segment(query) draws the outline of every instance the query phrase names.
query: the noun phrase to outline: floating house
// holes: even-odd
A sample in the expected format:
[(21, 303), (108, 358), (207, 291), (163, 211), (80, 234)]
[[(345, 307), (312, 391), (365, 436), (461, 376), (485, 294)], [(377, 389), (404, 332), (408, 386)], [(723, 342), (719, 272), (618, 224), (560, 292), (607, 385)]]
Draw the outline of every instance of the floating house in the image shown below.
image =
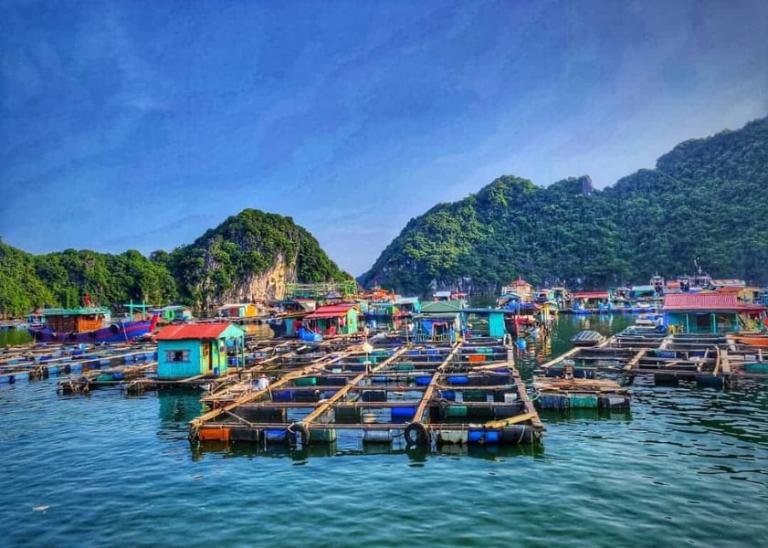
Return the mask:
[(463, 306), (461, 301), (436, 301), (423, 304), (419, 314), (414, 315), (414, 340), (421, 341), (427, 341), (442, 342), (446, 341), (455, 342), (457, 336), (461, 331), (462, 326), (461, 313)]
[(607, 310), (609, 307), (609, 295), (608, 291), (574, 291), (571, 296), (571, 308), (574, 313), (602, 310)]
[(504, 311), (499, 309), (481, 308), (463, 308), (461, 311), (461, 324), (465, 333), (471, 336), (502, 338), (506, 335), (507, 331), (505, 325)]
[(149, 312), (158, 316), (160, 320), (166, 323), (182, 322), (186, 322), (193, 319), (192, 311), (190, 307), (183, 305), (170, 305), (159, 308), (153, 309)]
[(203, 375), (210, 376), (220, 376), (227, 373), (230, 354), (239, 363), (243, 363), (244, 342), (245, 332), (238, 326), (228, 323), (209, 323), (207, 324), (179, 325), (168, 326), (160, 330), (156, 337), (158, 344), (158, 362), (157, 375), (159, 379), (179, 379)]
[(421, 305), (420, 301), (418, 297), (404, 297), (398, 296), (395, 301), (395, 304), (398, 308), (401, 314), (415, 314), (421, 312)]
[(715, 333), (736, 332), (758, 323), (765, 314), (766, 307), (759, 305), (753, 305), (740, 303), (735, 294), (704, 293), (679, 293), (665, 295), (663, 308), (665, 323), (672, 331), (690, 333)]
[(533, 286), (529, 283), (520, 277), (519, 276), (516, 280), (509, 284), (502, 287), (501, 293), (502, 295), (511, 294), (517, 294), (522, 302), (531, 302), (533, 299)]
[(456, 291), (443, 290), (441, 291), (436, 291), (433, 295), (433, 300), (441, 302), (448, 301), (461, 301), (466, 300), (467, 294), (462, 292)]
[(655, 285), (639, 285), (637, 286), (632, 286), (630, 290), (630, 299), (634, 301), (651, 301), (657, 297), (657, 293)]
[(226, 304), (217, 308), (217, 316), (224, 318), (249, 318), (258, 316), (260, 312), (258, 307), (252, 303), (236, 303), (232, 304)]
[(331, 336), (339, 334), (354, 334), (358, 332), (358, 325), (359, 305), (352, 303), (341, 303), (339, 304), (320, 306), (314, 311), (303, 317), (302, 322), (305, 328), (315, 333), (326, 336)]

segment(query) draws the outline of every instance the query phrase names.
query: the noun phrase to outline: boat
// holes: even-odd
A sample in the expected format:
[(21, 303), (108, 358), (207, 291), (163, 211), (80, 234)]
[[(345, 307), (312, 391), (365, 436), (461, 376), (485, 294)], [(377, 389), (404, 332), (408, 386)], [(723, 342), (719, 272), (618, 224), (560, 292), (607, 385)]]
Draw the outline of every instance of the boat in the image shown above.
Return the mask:
[(575, 346), (586, 347), (591, 346), (595, 346), (603, 342), (606, 339), (603, 335), (595, 331), (589, 330), (582, 330), (571, 339), (571, 343)]
[(159, 318), (156, 314), (149, 319), (111, 321), (111, 314), (108, 309), (100, 307), (83, 307), (72, 309), (46, 309), (42, 311), (45, 321), (44, 325), (34, 326), (27, 329), (37, 342), (77, 344), (82, 343), (124, 342), (138, 338), (154, 331)]

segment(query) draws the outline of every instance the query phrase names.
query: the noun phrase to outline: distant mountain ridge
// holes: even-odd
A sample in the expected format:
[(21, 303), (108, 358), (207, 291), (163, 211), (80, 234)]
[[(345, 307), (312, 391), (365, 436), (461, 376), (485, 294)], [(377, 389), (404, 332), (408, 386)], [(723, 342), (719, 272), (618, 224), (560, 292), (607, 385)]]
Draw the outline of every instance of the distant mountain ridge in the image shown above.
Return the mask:
[(336, 281), (350, 278), (326, 255), (315, 238), (305, 229), (295, 224), (291, 218), (247, 208), (207, 232), (190, 245), (182, 246), (171, 252), (156, 251), (148, 258), (133, 249), (116, 255), (85, 250), (70, 250), (42, 255), (32, 255), (0, 241), (0, 315), (23, 315), (38, 305), (75, 306), (82, 304), (86, 292), (98, 304), (114, 307), (133, 301), (157, 304), (179, 301), (194, 305), (198, 310), (207, 311), (224, 302), (281, 297), (287, 283), (302, 282)]
[(382, 253), (370, 270), (358, 279), (364, 286), (378, 284), (404, 292), (427, 293), (433, 289), (457, 287), (468, 291), (493, 291), (520, 274), (536, 284), (563, 284), (580, 289), (643, 282), (655, 274), (670, 276), (692, 271), (695, 260), (715, 276), (744, 278), (757, 283), (768, 283), (768, 118), (761, 118), (736, 131), (724, 131), (711, 137), (686, 141), (658, 159), (656, 169), (639, 171), (602, 190), (594, 190), (588, 176), (573, 178), (542, 187), (519, 177), (503, 176), (461, 201), (438, 205), (411, 221)]

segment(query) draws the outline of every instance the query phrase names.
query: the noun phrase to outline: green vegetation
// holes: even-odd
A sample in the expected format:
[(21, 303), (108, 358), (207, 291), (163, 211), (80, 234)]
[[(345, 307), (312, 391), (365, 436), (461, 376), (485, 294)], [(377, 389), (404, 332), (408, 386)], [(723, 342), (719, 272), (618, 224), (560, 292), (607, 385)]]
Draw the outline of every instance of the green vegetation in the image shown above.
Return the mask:
[(76, 306), (82, 304), (85, 293), (89, 294), (94, 303), (112, 307), (117, 307), (130, 301), (158, 304), (176, 301), (206, 307), (220, 301), (227, 292), (240, 293), (251, 279), (269, 270), (282, 258), (286, 268), (286, 281), (310, 282), (349, 279), (327, 256), (309, 232), (293, 223), (292, 219), (249, 209), (228, 219), (220, 226), (207, 232), (191, 245), (181, 247), (170, 253), (156, 250), (148, 258), (134, 250), (115, 255), (83, 250), (72, 250), (35, 256), (14, 248), (0, 241), (0, 315), (21, 316), (40, 306)]
[(30, 333), (25, 329), (13, 329), (9, 330), (0, 330), (0, 348), (13, 346), (24, 345), (33, 342), (33, 339)]
[(534, 283), (564, 284), (576, 288), (602, 287), (627, 283), (645, 283), (654, 274), (672, 276), (692, 271), (695, 259), (715, 277), (740, 277), (760, 284), (768, 281), (768, 117), (751, 123), (737, 131), (726, 131), (709, 138), (687, 141), (659, 159), (655, 170), (642, 170), (601, 191), (594, 190), (588, 177), (568, 179), (543, 188), (523, 179), (504, 175), (473, 195), (458, 202), (438, 205), (409, 223), (360, 280), (365, 285), (379, 284), (407, 292), (427, 293), (434, 287), (458, 287), (474, 291), (494, 291), (520, 274)]
[(231, 295), (232, 299), (248, 300), (252, 296), (250, 286), (254, 278), (262, 275), (271, 269), (282, 267), (286, 270), (285, 281), (297, 281), (305, 283), (350, 279), (324, 252), (315, 238), (305, 229), (295, 224), (291, 218), (247, 208), (236, 216), (230, 217), (215, 229), (210, 230), (192, 244), (178, 248), (166, 259), (178, 283), (179, 290), (183, 299), (199, 308), (206, 309), (219, 300), (222, 295)]

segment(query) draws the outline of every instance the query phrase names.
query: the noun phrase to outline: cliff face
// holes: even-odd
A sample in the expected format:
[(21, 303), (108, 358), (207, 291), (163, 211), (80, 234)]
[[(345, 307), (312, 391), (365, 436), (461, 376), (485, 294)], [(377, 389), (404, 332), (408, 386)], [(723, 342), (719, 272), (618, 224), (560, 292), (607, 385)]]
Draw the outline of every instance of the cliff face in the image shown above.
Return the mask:
[(691, 271), (695, 260), (716, 277), (741, 277), (756, 283), (768, 282), (768, 136), (768, 117), (747, 124), (744, 128), (682, 143), (659, 159), (655, 170), (641, 170), (602, 190), (594, 190), (588, 177), (572, 178), (544, 187), (514, 176), (503, 176), (467, 198), (450, 204), (439, 204), (418, 218), (412, 219), (359, 281), (364, 285), (380, 284), (404, 292), (426, 293), (433, 289), (457, 287), (473, 291), (494, 291), (520, 274), (533, 283), (550, 284), (564, 283), (577, 289), (643, 282), (654, 274), (669, 276)]
[(283, 253), (278, 253), (272, 265), (263, 272), (253, 272), (246, 275), (242, 280), (238, 280), (232, 288), (225, 290), (218, 300), (226, 302), (255, 302), (285, 298), (286, 284), (297, 282), (297, 257), (293, 257), (287, 262)]
[(340, 280), (349, 278), (322, 250), (314, 237), (290, 218), (250, 209), (228, 219), (218, 227), (208, 231), (191, 245), (179, 248), (170, 255), (169, 262), (184, 298), (205, 312), (225, 302), (245, 302), (283, 298), (287, 284), (294, 282), (316, 282)]

